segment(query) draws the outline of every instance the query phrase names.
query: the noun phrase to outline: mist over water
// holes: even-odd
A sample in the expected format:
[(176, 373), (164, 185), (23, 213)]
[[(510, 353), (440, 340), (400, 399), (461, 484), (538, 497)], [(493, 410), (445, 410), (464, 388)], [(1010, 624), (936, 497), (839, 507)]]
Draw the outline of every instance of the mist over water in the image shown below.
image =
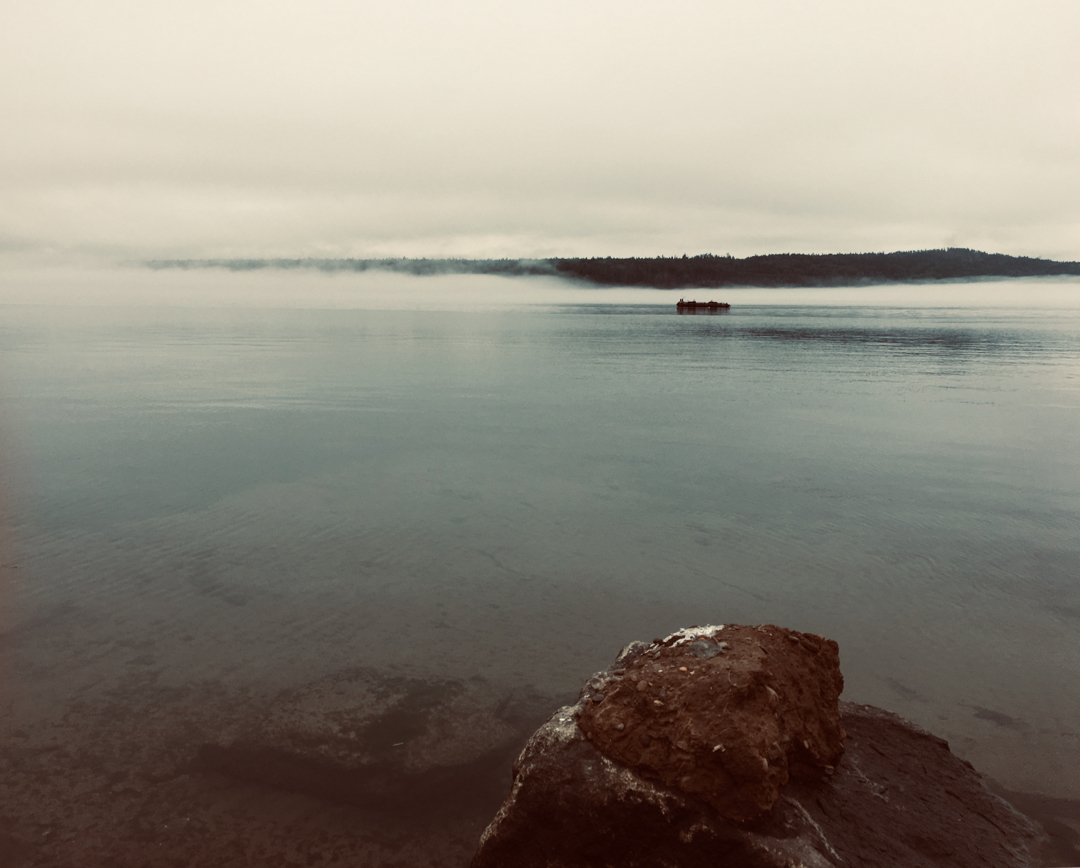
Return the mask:
[(327, 273), (313, 269), (233, 271), (221, 268), (165, 269), (150, 271), (136, 265), (117, 267), (91, 259), (61, 265), (31, 256), (8, 256), (0, 273), (0, 304), (44, 304), (60, 306), (96, 306), (406, 310), (478, 310), (521, 305), (598, 304), (671, 304), (679, 296), (724, 299), (736, 305), (890, 307), (906, 309), (939, 308), (1080, 309), (1080, 278), (1069, 276), (1020, 280), (995, 280), (826, 288), (747, 288), (663, 290), (622, 287), (595, 287), (547, 277), (511, 278), (481, 275), (415, 276), (374, 271)]
[(6, 278), (0, 298), (0, 404), (10, 551), (4, 549), (5, 654), (11, 675), (4, 726), (26, 731), (65, 723), (67, 733), (144, 713), (148, 696), (167, 710), (167, 693), (206, 684), (233, 700), (296, 687), (358, 666), (419, 679), (471, 679), (558, 699), (570, 695), (626, 643), (692, 624), (769, 622), (827, 635), (840, 643), (847, 699), (890, 707), (949, 740), (954, 751), (1011, 789), (1077, 799), (1080, 752), (1077, 633), (1080, 628), (1080, 451), (1080, 282), (1032, 281), (824, 290), (687, 291), (684, 296), (731, 301), (728, 314), (676, 316), (672, 292), (571, 287), (553, 280), (201, 272), (167, 273), (122, 269), (86, 275), (37, 272)]

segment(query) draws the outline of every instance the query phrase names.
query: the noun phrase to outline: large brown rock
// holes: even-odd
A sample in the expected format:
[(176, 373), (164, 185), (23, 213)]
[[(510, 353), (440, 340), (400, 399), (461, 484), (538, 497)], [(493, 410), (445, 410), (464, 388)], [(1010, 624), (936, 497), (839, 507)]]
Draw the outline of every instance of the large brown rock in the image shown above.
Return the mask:
[[(1031, 822), (989, 792), (976, 771), (950, 753), (947, 743), (887, 711), (833, 701), (833, 715), (823, 708), (840, 683), (828, 675), (836, 661), (836, 644), (781, 629), (726, 628), (722, 631), (696, 629), (679, 633), (659, 643), (630, 645), (611, 668), (589, 679), (576, 705), (563, 708), (535, 733), (514, 765), (512, 792), (482, 837), (471, 868), (845, 868), (1017, 868), (1035, 865), (1042, 835)], [(750, 727), (740, 736), (729, 730), (722, 745), (740, 744), (744, 759), (715, 762), (706, 754), (716, 728)], [(730, 685), (713, 693), (695, 681), (701, 662), (720, 659), (710, 672)], [(728, 641), (727, 657), (698, 645), (699, 658), (690, 649), (704, 631), (712, 642)], [(644, 705), (626, 694), (644, 679), (657, 696)], [(659, 685), (672, 664), (682, 685), (659, 697)], [(740, 664), (739, 644), (752, 642), (756, 633), (766, 654), (748, 652)], [(630, 730), (651, 740), (639, 752), (624, 735)], [(769, 767), (758, 774), (744, 757), (764, 757)], [(810, 664), (807, 680), (799, 688), (796, 661)], [(631, 763), (607, 755), (611, 745), (625, 753)], [(736, 793), (748, 798), (748, 808), (735, 805)], [(706, 781), (706, 771), (715, 770), (721, 783)], [(775, 789), (771, 809), (760, 808)], [(848, 735), (839, 751), (841, 725)], [(782, 783), (784, 763), (786, 758), (789, 781)], [(775, 705), (766, 687), (779, 694)]]
[(770, 811), (792, 773), (811, 774), (831, 771), (842, 754), (844, 734), (839, 722), (838, 699), (843, 687), (836, 642), (770, 625), (754, 627), (737, 625), (686, 629), (650, 646), (637, 642), (620, 655), (621, 664), (592, 680), (577, 724), (602, 753), (641, 774), (710, 803), (722, 817), (736, 821), (752, 820)]

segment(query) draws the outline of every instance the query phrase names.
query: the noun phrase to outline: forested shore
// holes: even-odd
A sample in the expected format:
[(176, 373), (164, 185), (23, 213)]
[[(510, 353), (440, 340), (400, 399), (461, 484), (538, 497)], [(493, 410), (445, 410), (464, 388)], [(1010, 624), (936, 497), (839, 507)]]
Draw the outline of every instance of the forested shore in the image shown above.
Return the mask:
[(414, 258), (350, 259), (252, 259), (154, 260), (145, 264), (153, 268), (223, 268), (231, 270), (278, 269), (313, 269), (330, 272), (357, 272), (376, 270), (418, 275), (455, 274), (481, 274), (511, 276), (552, 276), (604, 286), (632, 286), (671, 289), (712, 288), (744, 286), (769, 287), (844, 286), (901, 282), (1080, 275), (1080, 262), (1065, 262), (982, 252), (963, 248), (933, 250), (850, 254), (772, 254), (739, 258), (709, 254), (675, 257), (506, 259)]

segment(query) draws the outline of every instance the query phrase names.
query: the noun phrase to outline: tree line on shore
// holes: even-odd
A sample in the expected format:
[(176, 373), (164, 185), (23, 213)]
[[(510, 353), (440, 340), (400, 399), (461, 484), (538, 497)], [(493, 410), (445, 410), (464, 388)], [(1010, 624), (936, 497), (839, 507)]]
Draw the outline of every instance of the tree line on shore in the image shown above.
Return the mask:
[(418, 258), (346, 259), (255, 259), (157, 260), (146, 263), (152, 268), (190, 268), (219, 267), (237, 271), (267, 268), (306, 269), (334, 272), (379, 270), (416, 275), (457, 274), (480, 274), (510, 276), (553, 276), (605, 286), (630, 286), (669, 289), (712, 288), (743, 286), (764, 287), (848, 286), (864, 284), (986, 278), (1012, 278), (1080, 274), (1080, 262), (1065, 262), (982, 252), (963, 248), (883, 253), (839, 254), (772, 254), (738, 258), (710, 254), (676, 257), (505, 259), (438, 259)]

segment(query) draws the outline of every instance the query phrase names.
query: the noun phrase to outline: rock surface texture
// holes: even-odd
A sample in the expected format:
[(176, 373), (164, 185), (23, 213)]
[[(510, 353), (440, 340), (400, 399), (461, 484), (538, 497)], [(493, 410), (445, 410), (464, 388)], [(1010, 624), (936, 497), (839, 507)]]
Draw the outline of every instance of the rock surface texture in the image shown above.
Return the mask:
[(839, 722), (838, 699), (843, 687), (836, 642), (772, 626), (690, 628), (651, 646), (636, 642), (621, 653), (619, 666), (591, 680), (586, 690), (587, 699), (578, 716), (578, 726), (601, 752), (643, 775), (710, 803), (720, 816), (735, 821), (754, 820), (771, 810), (792, 773), (814, 775), (831, 772), (843, 752), (844, 735)]
[(512, 792), (482, 837), (471, 868), (579, 868), (666, 866), (682, 868), (818, 868), (874, 866), (1004, 868), (1035, 865), (1041, 834), (1032, 823), (988, 791), (977, 771), (950, 753), (947, 743), (895, 715), (876, 708), (837, 702), (842, 685), (835, 642), (778, 628), (726, 626), (685, 630), (650, 645), (632, 643), (610, 668), (590, 678), (575, 705), (563, 708), (535, 733), (514, 765)]

